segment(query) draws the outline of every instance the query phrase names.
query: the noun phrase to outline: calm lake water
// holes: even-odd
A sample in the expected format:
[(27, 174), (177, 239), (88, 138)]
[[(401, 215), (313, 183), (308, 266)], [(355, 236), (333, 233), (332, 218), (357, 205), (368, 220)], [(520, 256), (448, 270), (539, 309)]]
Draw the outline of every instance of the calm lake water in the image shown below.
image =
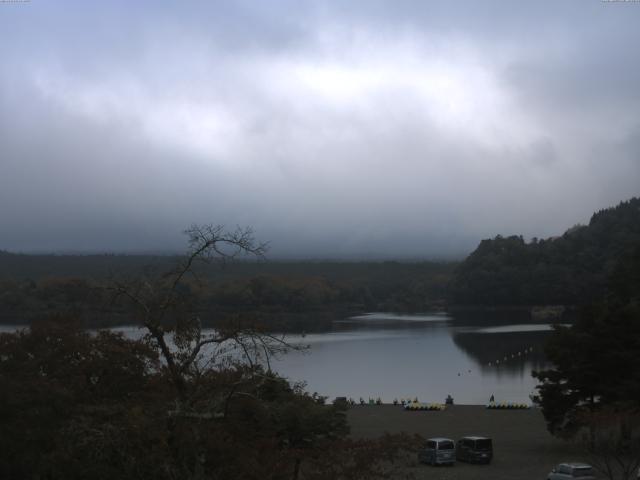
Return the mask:
[(551, 327), (546, 324), (505, 323), (504, 319), (461, 320), (444, 314), (404, 315), (374, 313), (336, 321), (331, 331), (294, 338), (299, 342), (309, 344), (309, 351), (305, 353), (293, 352), (282, 357), (272, 365), (279, 373), (293, 381), (306, 380), (309, 391), (331, 397), (342, 396), (365, 399), (381, 397), (384, 402), (391, 402), (395, 398), (415, 398), (427, 402), (442, 402), (449, 393), (458, 404), (485, 404), (493, 393), (497, 401), (513, 401), (530, 403), (529, 394), (535, 391), (536, 382), (531, 375), (531, 371), (545, 367), (542, 347)]
[[(386, 313), (373, 313), (335, 321), (330, 331), (303, 336), (290, 336), (289, 341), (310, 346), (305, 352), (291, 352), (272, 361), (272, 368), (292, 381), (306, 381), (308, 391), (325, 395), (332, 399), (339, 396), (367, 399), (381, 397), (386, 404), (396, 398), (417, 398), (423, 402), (442, 402), (449, 393), (458, 404), (485, 404), (493, 393), (497, 401), (529, 402), (529, 395), (535, 391), (536, 382), (531, 375), (532, 370), (544, 368), (543, 344), (551, 328), (548, 324), (527, 324), (515, 319), (467, 316), (463, 318), (440, 314), (402, 315)], [(136, 327), (115, 328), (131, 338), (139, 338), (143, 332)], [(0, 326), (0, 331), (13, 331), (16, 326)]]

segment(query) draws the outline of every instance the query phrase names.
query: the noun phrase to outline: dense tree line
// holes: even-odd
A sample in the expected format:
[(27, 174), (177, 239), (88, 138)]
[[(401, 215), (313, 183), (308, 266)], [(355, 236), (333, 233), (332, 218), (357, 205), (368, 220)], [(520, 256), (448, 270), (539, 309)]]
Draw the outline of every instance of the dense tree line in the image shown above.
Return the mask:
[[(263, 323), (271, 324), (276, 328), (307, 330), (324, 326), (338, 314), (376, 310), (409, 311), (421, 311), (443, 307), (447, 287), (454, 265), (450, 263), (425, 262), (411, 263), (388, 262), (366, 263), (289, 262), (269, 264), (244, 261), (226, 264), (223, 268), (204, 265), (198, 267), (198, 277), (185, 279), (181, 286), (183, 294), (188, 295), (195, 309), (201, 311), (204, 321), (212, 325), (221, 317), (231, 312), (253, 313), (261, 316)], [(7, 323), (27, 323), (52, 311), (65, 312), (82, 318), (91, 325), (98, 326), (132, 323), (126, 306), (114, 301), (108, 287), (112, 279), (104, 273), (90, 277), (61, 275), (72, 271), (54, 272), (44, 265), (51, 260), (55, 268), (59, 257), (42, 255), (43, 264), (38, 271), (32, 264), (33, 256), (4, 254), (5, 264), (11, 264), (10, 275), (0, 279), (0, 321)], [(138, 268), (137, 257), (131, 257), (132, 266), (117, 277), (140, 278), (150, 274), (148, 269)], [(166, 269), (167, 257), (155, 258), (154, 270)], [(103, 257), (79, 257), (89, 264)], [(23, 275), (17, 275), (21, 261), (25, 266)], [(31, 277), (24, 276), (25, 272), (42, 275)], [(127, 257), (117, 257), (125, 266)], [(83, 263), (76, 257), (70, 257), (72, 262)], [(78, 268), (75, 273), (91, 270)]]
[(553, 368), (534, 373), (541, 383), (540, 389), (543, 411), (549, 430), (555, 435), (576, 439), (581, 442), (595, 463), (608, 478), (634, 478), (640, 463), (640, 346), (640, 245), (633, 252), (621, 256), (610, 275), (606, 294), (581, 309), (577, 322), (571, 327), (556, 327), (546, 346), (545, 353)]
[(235, 478), (258, 479), (350, 479), (387, 478), (390, 461), (402, 450), (415, 448), (417, 440), (403, 436), (366, 441), (349, 440), (344, 408), (340, 405), (325, 405), (322, 397), (308, 394), (301, 385), (293, 385), (260, 367), (237, 363), (224, 368), (206, 369), (193, 376), (185, 376), (188, 409), (176, 410), (177, 394), (166, 365), (160, 361), (157, 346), (146, 340), (134, 341), (108, 331), (90, 335), (80, 322), (65, 317), (54, 317), (45, 321), (35, 322), (29, 330), (0, 336), (0, 477), (10, 479), (160, 479)]
[(496, 237), (491, 240), (483, 240), (472, 254), (457, 267), (450, 291), (451, 302), (455, 304), (478, 305), (583, 305), (603, 295), (606, 290), (607, 280), (618, 260), (632, 251), (634, 247), (640, 244), (640, 199), (634, 198), (615, 207), (595, 213), (586, 227), (578, 225), (566, 231), (561, 237), (546, 239), (533, 239), (528, 243), (522, 236)]

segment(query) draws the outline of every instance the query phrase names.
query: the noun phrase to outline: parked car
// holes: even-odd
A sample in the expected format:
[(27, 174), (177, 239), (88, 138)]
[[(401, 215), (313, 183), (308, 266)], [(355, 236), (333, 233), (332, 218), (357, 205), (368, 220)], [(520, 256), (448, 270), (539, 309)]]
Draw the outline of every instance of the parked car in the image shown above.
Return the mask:
[(553, 469), (548, 476), (548, 480), (563, 480), (579, 478), (582, 480), (595, 480), (595, 476), (592, 466), (582, 463), (562, 463), (553, 468)]
[(455, 462), (455, 442), (451, 439), (439, 437), (428, 439), (425, 448), (418, 453), (418, 458), (420, 462), (427, 463), (432, 465), (443, 464), (453, 465)]
[(462, 438), (456, 442), (456, 460), (473, 463), (490, 463), (493, 456), (492, 439), (487, 437), (475, 436), (468, 436)]

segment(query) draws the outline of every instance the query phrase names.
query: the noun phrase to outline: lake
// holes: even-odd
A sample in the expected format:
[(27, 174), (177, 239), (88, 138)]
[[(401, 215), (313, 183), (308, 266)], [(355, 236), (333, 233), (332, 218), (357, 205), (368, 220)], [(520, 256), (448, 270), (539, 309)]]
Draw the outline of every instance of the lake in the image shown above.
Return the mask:
[[(485, 404), (492, 394), (497, 401), (530, 402), (529, 395), (535, 391), (536, 382), (531, 375), (532, 370), (544, 368), (543, 344), (551, 329), (550, 325), (523, 323), (516, 318), (466, 315), (459, 317), (443, 314), (400, 315), (389, 313), (372, 313), (334, 321), (329, 331), (302, 336), (294, 335), (288, 337), (291, 343), (310, 345), (305, 352), (293, 351), (272, 361), (272, 368), (292, 381), (306, 381), (308, 390), (333, 399), (337, 396), (368, 399), (380, 397), (387, 404), (395, 398), (417, 398), (423, 402), (444, 402), (445, 397), (450, 394), (458, 404)], [(143, 332), (136, 327), (121, 327), (113, 329), (122, 332), (129, 338), (139, 338)], [(1, 326), (0, 331), (14, 331), (16, 326)]]
[(309, 352), (293, 352), (283, 356), (272, 364), (274, 370), (293, 381), (306, 380), (309, 390), (332, 398), (339, 396), (367, 399), (381, 397), (386, 404), (394, 399), (418, 397), (422, 402), (443, 402), (448, 393), (460, 404), (485, 404), (493, 394), (497, 401), (530, 402), (529, 394), (535, 391), (536, 382), (531, 375), (532, 370), (544, 368), (543, 343), (552, 328), (547, 324), (505, 323), (504, 319), (494, 320), (484, 318), (480, 321), (457, 318), (444, 314), (401, 315), (385, 313), (372, 313), (334, 322), (332, 331), (291, 338), (296, 342), (309, 344)]

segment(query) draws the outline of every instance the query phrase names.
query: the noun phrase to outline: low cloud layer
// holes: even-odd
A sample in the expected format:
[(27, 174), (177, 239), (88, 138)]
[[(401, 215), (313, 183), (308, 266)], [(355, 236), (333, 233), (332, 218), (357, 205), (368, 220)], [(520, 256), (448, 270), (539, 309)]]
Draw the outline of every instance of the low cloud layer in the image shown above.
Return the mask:
[(40, 2), (0, 5), (0, 26), (13, 41), (0, 44), (0, 248), (22, 251), (179, 251), (185, 243), (179, 232), (194, 222), (253, 226), (259, 238), (271, 241), (273, 257), (392, 258), (457, 256), (469, 252), (480, 239), (500, 233), (543, 237), (557, 234), (595, 211), (640, 193), (640, 62), (636, 60), (640, 3), (579, 1), (530, 3), (518, 9), (510, 2), (348, 2), (264, 2), (230, 2), (175, 4), (155, 2), (44, 5)]

